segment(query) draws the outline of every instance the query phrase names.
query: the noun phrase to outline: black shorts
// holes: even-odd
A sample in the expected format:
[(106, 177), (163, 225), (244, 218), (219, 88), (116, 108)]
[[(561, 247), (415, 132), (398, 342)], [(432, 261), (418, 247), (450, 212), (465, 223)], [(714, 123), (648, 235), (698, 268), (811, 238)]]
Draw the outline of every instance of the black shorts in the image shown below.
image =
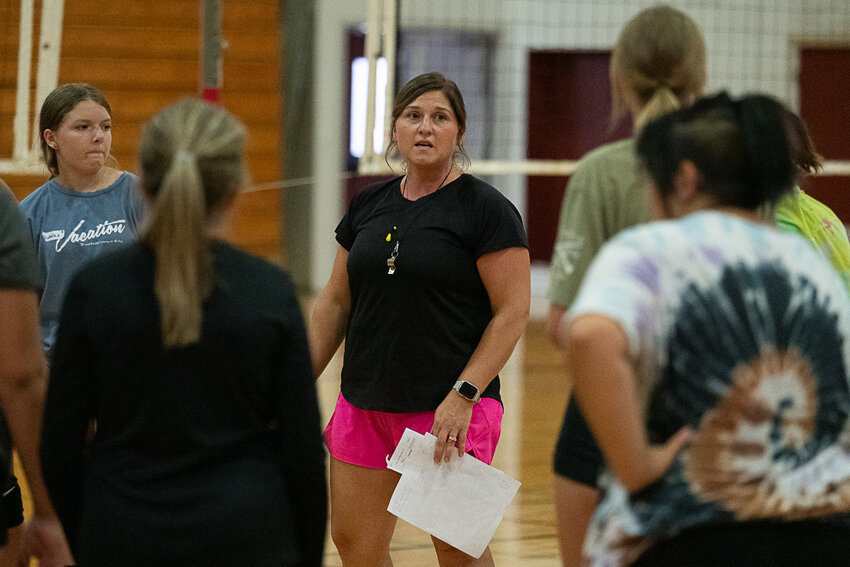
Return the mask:
[(584, 418), (579, 409), (577, 401), (571, 396), (568, 403), (555, 449), (554, 456), (554, 472), (558, 475), (593, 488), (597, 487), (598, 478), (604, 467), (604, 458)]
[(777, 567), (845, 567), (850, 565), (850, 527), (826, 523), (815, 520), (788, 522), (759, 521), (697, 527), (685, 530), (678, 535), (655, 545), (637, 559), (631, 567), (714, 567), (718, 566)]

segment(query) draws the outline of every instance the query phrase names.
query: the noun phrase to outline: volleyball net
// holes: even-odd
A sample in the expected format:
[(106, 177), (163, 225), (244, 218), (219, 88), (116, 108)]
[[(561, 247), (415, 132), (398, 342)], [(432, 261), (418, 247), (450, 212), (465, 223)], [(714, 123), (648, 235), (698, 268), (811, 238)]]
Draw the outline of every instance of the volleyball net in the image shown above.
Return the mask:
[[(351, 78), (351, 153), (360, 175), (376, 175), (390, 172), (384, 153), (389, 135), (389, 119), (393, 98), (399, 86), (421, 72), (439, 71), (457, 82), (465, 98), (468, 114), (468, 129), (465, 144), (472, 159), (471, 172), (483, 175), (570, 176), (581, 153), (610, 139), (607, 56), (625, 21), (652, 2), (609, 0), (564, 2), (559, 0), (468, 1), (461, 3), (438, 0), (426, 3), (410, 0), (368, 0), (362, 53), (352, 55)], [(808, 37), (818, 45), (841, 38), (841, 21), (836, 25), (814, 20), (798, 3), (780, 2), (765, 6), (763, 2), (745, 1), (727, 7), (683, 0), (672, 3), (690, 14), (704, 30), (708, 52), (709, 90), (729, 90), (732, 94), (757, 91), (771, 93), (799, 111), (800, 85), (796, 84), (799, 64), (800, 37)], [(824, 154), (827, 159), (821, 176), (850, 176), (850, 160)], [(557, 143), (556, 137), (583, 136), (578, 142)], [(836, 17), (850, 25), (850, 10)], [(572, 73), (574, 78), (559, 80), (551, 75)], [(589, 134), (585, 127), (590, 121), (598, 124)], [(826, 9), (835, 2), (818, 1)]]

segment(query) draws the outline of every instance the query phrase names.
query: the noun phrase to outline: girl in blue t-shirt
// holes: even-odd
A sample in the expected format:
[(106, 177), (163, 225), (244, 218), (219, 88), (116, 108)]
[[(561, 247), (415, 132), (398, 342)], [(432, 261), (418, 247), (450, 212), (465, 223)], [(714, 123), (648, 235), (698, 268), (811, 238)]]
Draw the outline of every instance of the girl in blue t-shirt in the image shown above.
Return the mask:
[(61, 85), (47, 96), (41, 108), (39, 126), (42, 157), (50, 173), (50, 180), (21, 201), (20, 209), (26, 218), (38, 256), (43, 287), (39, 305), (43, 340), (48, 356), (55, 339), (62, 302), (71, 277), (84, 264), (94, 258), (136, 239), (144, 207), (136, 175), (120, 170), (111, 154), (112, 132), (111, 109), (103, 93), (89, 84), (71, 83)]

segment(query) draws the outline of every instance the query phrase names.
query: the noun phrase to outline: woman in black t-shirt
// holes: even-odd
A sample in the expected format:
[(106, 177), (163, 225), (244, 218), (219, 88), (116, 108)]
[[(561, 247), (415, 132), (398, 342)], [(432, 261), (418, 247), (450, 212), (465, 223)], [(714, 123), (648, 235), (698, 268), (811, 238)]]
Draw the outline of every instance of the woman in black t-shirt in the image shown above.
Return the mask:
[(184, 566), (316, 567), (322, 564), (327, 522), (326, 456), (322, 446), (319, 409), (303, 317), (289, 276), (273, 264), (239, 250), (223, 240), (237, 192), (244, 179), (245, 126), (224, 109), (197, 99), (186, 99), (161, 110), (146, 126), (140, 144), (141, 186), (150, 203), (146, 225), (139, 242), (96, 259), (80, 269), (72, 280), (62, 314), (45, 405), (41, 452), (45, 481), (76, 560), (87, 567)]
[[(500, 431), (502, 412), (497, 374), (509, 358), (526, 324), (530, 300), (529, 258), (525, 233), (517, 209), (493, 187), (463, 172), (461, 166), (467, 158), (462, 146), (466, 117), (462, 96), (454, 83), (436, 72), (417, 76), (400, 90), (393, 109), (391, 150), (399, 151), (407, 175), (370, 187), (355, 197), (336, 231), (339, 247), (329, 281), (316, 300), (309, 331), (315, 375), (319, 376), (342, 342), (346, 340), (340, 398), (324, 435), (331, 457), (331, 513), (333, 538), (344, 564), (380, 565), (389, 560), (389, 547), (397, 518), (386, 510), (399, 476), (386, 468), (385, 457), (392, 453), (405, 428), (437, 436), (434, 458), (438, 463), (469, 452), (486, 463), (491, 462)], [(493, 565), (489, 549), (478, 560), (434, 538), (434, 543), (441, 565)]]

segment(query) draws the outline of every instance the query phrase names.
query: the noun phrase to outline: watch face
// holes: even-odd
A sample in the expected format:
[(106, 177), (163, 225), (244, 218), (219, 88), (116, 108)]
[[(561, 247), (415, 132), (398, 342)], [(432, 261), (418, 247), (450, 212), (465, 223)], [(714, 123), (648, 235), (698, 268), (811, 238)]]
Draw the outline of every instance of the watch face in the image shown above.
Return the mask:
[(465, 397), (471, 400), (475, 398), (478, 394), (478, 389), (473, 384), (466, 382), (462, 382), (458, 388), (458, 392)]

